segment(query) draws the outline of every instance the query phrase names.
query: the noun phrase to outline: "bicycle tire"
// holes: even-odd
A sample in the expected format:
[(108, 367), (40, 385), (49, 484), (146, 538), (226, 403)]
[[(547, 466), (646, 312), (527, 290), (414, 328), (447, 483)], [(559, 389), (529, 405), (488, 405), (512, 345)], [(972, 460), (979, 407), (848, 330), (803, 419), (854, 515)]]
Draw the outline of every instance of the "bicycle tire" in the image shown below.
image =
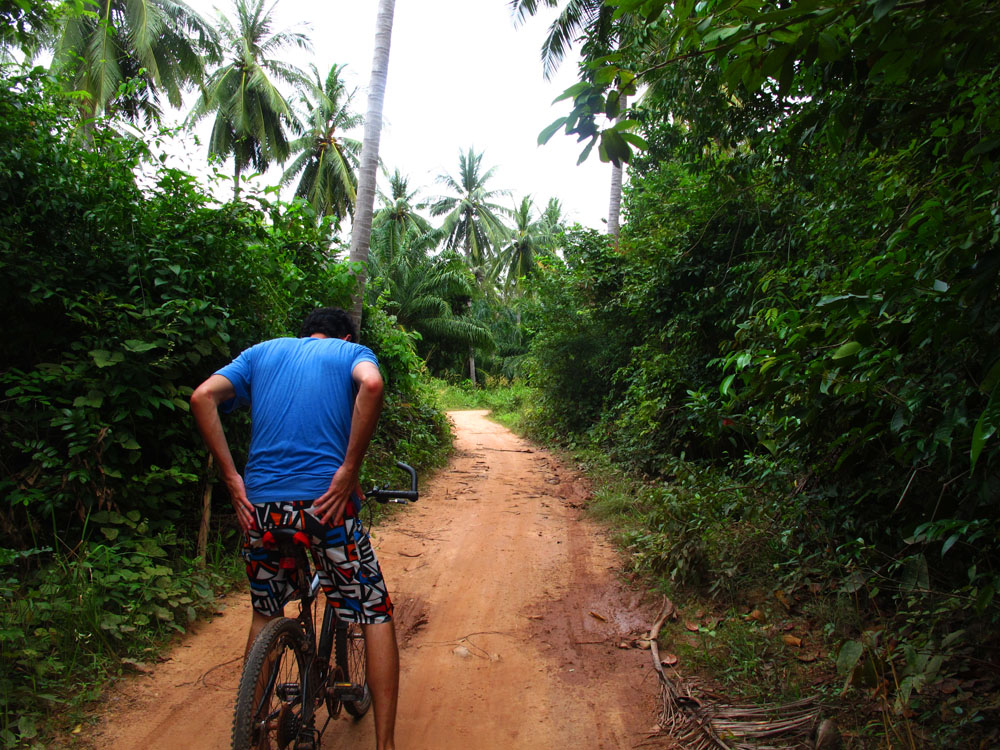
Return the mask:
[(286, 617), (270, 621), (255, 639), (245, 663), (238, 690), (232, 732), (232, 750), (286, 750), (293, 747), (301, 725), (301, 715), (303, 704), (302, 677), (307, 667), (305, 637), (299, 623)]
[(335, 631), (335, 650), (336, 672), (338, 681), (346, 682), (363, 687), (363, 697), (358, 700), (344, 700), (342, 704), (347, 713), (356, 718), (361, 718), (369, 710), (371, 703), (371, 694), (367, 684), (366, 647), (361, 625), (338, 620)]

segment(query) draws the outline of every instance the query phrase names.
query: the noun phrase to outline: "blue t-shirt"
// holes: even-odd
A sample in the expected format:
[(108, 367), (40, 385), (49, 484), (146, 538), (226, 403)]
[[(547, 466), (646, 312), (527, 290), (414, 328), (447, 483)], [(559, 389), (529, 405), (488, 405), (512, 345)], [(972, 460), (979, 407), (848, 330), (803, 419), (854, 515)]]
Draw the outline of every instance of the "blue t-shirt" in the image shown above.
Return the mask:
[(280, 500), (313, 500), (328, 490), (333, 475), (343, 462), (348, 443), (354, 402), (353, 370), (362, 361), (378, 364), (372, 350), (338, 338), (277, 338), (258, 344), (244, 351), (230, 364), (216, 371), (233, 384), (237, 396), (221, 406), (225, 412), (249, 403), (251, 408), (252, 434), (244, 480), (248, 499), (254, 504)]

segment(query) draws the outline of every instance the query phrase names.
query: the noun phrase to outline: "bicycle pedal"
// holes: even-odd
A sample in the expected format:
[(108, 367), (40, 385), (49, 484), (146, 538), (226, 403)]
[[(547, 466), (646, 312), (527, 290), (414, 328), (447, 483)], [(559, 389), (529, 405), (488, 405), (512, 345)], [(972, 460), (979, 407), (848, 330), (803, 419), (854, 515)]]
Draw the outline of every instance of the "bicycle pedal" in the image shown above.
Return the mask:
[(358, 702), (364, 699), (364, 686), (357, 685), (350, 683), (334, 683), (333, 690), (335, 698), (340, 701)]

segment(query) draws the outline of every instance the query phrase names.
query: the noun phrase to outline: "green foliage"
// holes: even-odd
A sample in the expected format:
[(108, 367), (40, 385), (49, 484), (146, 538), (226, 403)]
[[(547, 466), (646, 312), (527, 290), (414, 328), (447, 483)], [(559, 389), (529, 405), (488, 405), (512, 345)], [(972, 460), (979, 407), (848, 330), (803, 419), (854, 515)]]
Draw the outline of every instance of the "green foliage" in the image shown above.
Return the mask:
[(401, 328), (410, 332), (418, 352), (432, 370), (440, 370), (454, 355), (465, 356), (472, 346), (492, 348), (493, 338), (488, 328), (469, 314), (469, 303), (478, 293), (475, 277), (459, 256), (450, 250), (434, 256), (430, 253), (432, 245), (441, 236), (434, 232), (423, 233), (412, 224), (400, 237), (395, 223), (387, 221), (376, 227), (369, 262), (370, 281), (366, 286), (365, 295), (370, 304), (378, 304), (392, 314)]
[[(308, 203), (279, 204), (251, 194), (244, 202), (218, 205), (186, 173), (162, 167), (146, 144), (94, 127), (85, 148), (74, 139), (73, 109), (41, 71), (10, 78), (0, 97), (0, 302), (5, 328), (0, 347), (0, 466), (0, 490), (7, 501), (0, 510), (0, 676), (0, 742), (7, 747), (45, 732), (40, 716), (63, 716), (51, 707), (68, 699), (73, 710), (88, 695), (78, 687), (97, 685), (122, 657), (137, 658), (155, 639), (184, 627), (212, 598), (232, 560), (235, 541), (228, 498), (216, 491), (222, 525), (212, 529), (207, 570), (195, 560), (196, 510), (211, 472), (187, 408), (190, 389), (248, 345), (295, 331), (306, 313), (318, 306), (348, 304), (355, 282), (351, 267), (337, 260), (332, 220), (319, 221)], [(368, 315), (364, 337), (380, 358), (387, 379), (386, 408), (365, 477), (381, 479), (397, 458), (421, 467), (439, 462), (450, 434), (417, 377), (422, 367), (411, 338), (377, 309)], [(247, 438), (245, 415), (226, 424), (235, 451), (239, 453)]]
[[(1000, 447), (997, 443), (1000, 239), (996, 161), (1000, 137), (996, 8), (983, 1), (926, 7), (900, 3), (744, 4), (637, 2), (609, 3), (645, 21), (615, 54), (595, 61), (570, 93), (574, 111), (563, 125), (596, 144), (601, 113), (640, 81), (650, 88), (634, 115), (645, 145), (625, 140), (633, 166), (617, 253), (573, 237), (565, 268), (545, 279), (544, 314), (530, 319), (535, 329), (533, 384), (540, 388), (538, 428), (569, 442), (587, 440), (619, 461), (672, 485), (678, 456), (725, 474), (748, 494), (730, 522), (715, 513), (717, 499), (678, 506), (677, 520), (663, 519), (649, 508), (679, 503), (638, 501), (642, 521), (630, 542), (639, 565), (677, 582), (724, 582), (728, 552), (718, 543), (725, 522), (740, 539), (742, 518), (766, 532), (756, 550), (787, 593), (830, 576), (856, 600), (861, 620), (879, 618), (890, 635), (878, 650), (890, 679), (889, 723), (928, 708), (941, 681), (972, 669), (968, 652), (942, 645), (948, 632), (992, 629), (1000, 619), (994, 572), (1000, 559), (996, 498), (1000, 485)], [(832, 631), (857, 641), (861, 633), (835, 625)]]
[(611, 377), (621, 363), (615, 361), (622, 338), (629, 335), (616, 324), (623, 322), (614, 301), (620, 282), (620, 257), (612, 249), (608, 238), (588, 229), (569, 233), (567, 238), (565, 271), (557, 263), (551, 263), (532, 284), (536, 292), (526, 311), (526, 324), (535, 332), (531, 341), (532, 366), (531, 381), (539, 390), (539, 407), (544, 416), (542, 420), (554, 436), (567, 430), (577, 432), (594, 422), (606, 400), (612, 400), (616, 393)]
[(385, 404), (378, 428), (369, 448), (363, 471), (363, 485), (400, 480), (394, 465), (396, 461), (405, 461), (418, 469), (440, 465), (450, 450), (451, 434), (446, 418), (436, 406), (426, 378), (425, 366), (416, 351), (412, 337), (396, 325), (394, 318), (377, 308), (365, 308), (361, 333), (362, 341), (376, 352), (386, 381)]
[(48, 549), (20, 551), (2, 549), (4, 563), (0, 568), (0, 591), (4, 604), (0, 609), (0, 638), (3, 668), (0, 672), (0, 696), (6, 717), (0, 730), (0, 747), (14, 747), (19, 739), (32, 739), (49, 713), (76, 710), (89, 693), (65, 696), (68, 685), (89, 686), (108, 670), (116, 671), (118, 659), (147, 661), (156, 643), (167, 633), (181, 631), (202, 612), (214, 606), (217, 591), (227, 582), (220, 573), (199, 566), (189, 555), (189, 546), (169, 523), (145, 521), (136, 510), (125, 515), (100, 510), (87, 519), (93, 533), (69, 555), (55, 557), (24, 578), (15, 563), (26, 555), (49, 559)]
[(4, 106), (4, 152), (0, 169), (5, 206), (0, 254), (3, 313), (11, 331), (2, 344), (4, 366), (0, 381), (7, 398), (0, 413), (4, 431), (2, 487), (11, 504), (2, 512), (4, 537), (25, 528), (44, 535), (37, 521), (55, 514), (61, 521), (54, 534), (76, 536), (71, 530), (90, 510), (111, 509), (175, 518), (188, 511), (187, 497), (203, 466), (202, 452), (187, 415), (189, 389), (248, 343), (288, 331), (307, 310), (322, 302), (346, 302), (353, 279), (348, 269), (327, 260), (328, 236), (314, 226), (304, 206), (234, 205), (214, 208), (185, 173), (161, 169), (145, 191), (135, 182), (132, 171), (147, 155), (141, 144), (96, 133), (92, 149), (80, 150), (59, 135), (64, 123), (34, 94), (22, 93)]

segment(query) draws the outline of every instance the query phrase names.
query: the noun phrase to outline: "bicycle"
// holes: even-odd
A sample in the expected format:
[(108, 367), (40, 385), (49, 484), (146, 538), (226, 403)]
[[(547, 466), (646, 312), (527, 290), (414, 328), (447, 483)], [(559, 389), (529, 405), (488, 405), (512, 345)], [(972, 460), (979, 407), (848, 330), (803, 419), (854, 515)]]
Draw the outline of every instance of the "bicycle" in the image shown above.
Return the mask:
[[(357, 720), (366, 714), (371, 704), (371, 695), (367, 685), (365, 640), (360, 625), (339, 620), (333, 608), (326, 607), (318, 640), (314, 625), (319, 576), (311, 570), (307, 549), (310, 539), (301, 532), (289, 528), (272, 530), (270, 541), (280, 553), (281, 567), (295, 569), (299, 587), (292, 598), (300, 601), (299, 616), (277, 618), (268, 623), (254, 641), (246, 660), (238, 689), (232, 733), (232, 750), (319, 750), (322, 736), (331, 720), (339, 715), (341, 707)], [(365, 493), (365, 499), (404, 504), (418, 500), (417, 477), (414, 469), (401, 461), (395, 465), (410, 475), (410, 490), (399, 490), (377, 487)], [(315, 729), (316, 709), (326, 702), (328, 718), (320, 730)]]

